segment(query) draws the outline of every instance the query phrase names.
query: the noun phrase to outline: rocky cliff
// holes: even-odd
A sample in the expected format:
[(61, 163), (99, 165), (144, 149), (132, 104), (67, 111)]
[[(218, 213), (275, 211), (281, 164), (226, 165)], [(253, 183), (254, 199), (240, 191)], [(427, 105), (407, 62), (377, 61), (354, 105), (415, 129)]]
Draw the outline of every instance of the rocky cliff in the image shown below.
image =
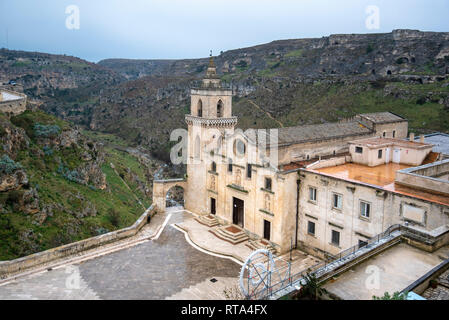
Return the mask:
[(40, 111), (27, 111), (20, 115), (9, 118), (0, 112), (0, 260), (11, 259), (131, 225), (145, 210), (151, 204), (151, 182), (152, 176), (161, 165), (149, 158), (144, 161), (131, 153), (106, 146), (94, 136), (88, 137), (79, 128)]

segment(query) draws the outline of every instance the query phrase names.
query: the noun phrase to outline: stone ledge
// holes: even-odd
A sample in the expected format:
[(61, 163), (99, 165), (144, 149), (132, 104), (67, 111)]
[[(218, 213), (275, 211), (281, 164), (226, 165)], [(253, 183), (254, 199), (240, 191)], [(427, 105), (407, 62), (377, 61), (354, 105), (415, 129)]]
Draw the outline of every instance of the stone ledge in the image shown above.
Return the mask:
[(235, 190), (241, 192), (245, 193), (249, 193), (249, 191), (244, 189), (243, 188), (233, 184), (229, 184), (231, 185), (227, 185), (227, 187)]

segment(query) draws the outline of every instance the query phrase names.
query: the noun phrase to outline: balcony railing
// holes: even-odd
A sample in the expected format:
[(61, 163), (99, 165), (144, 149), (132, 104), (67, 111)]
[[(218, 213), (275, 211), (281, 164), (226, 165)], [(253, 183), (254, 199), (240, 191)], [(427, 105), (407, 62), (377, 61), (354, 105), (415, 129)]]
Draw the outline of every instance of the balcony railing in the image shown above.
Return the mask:
[(222, 81), (217, 85), (210, 83), (206, 85), (202, 82), (202, 80), (193, 81), (190, 87), (191, 89), (198, 90), (221, 90), (219, 89), (226, 90), (232, 90), (233, 88), (232, 82), (228, 82)]

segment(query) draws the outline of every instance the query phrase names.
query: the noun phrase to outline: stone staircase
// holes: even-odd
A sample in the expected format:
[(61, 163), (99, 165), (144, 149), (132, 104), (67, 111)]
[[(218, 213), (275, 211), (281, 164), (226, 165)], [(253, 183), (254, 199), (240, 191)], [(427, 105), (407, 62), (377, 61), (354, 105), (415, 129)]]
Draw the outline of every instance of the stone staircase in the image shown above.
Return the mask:
[(209, 214), (211, 215), (204, 215), (196, 217), (195, 218), (196, 221), (211, 228), (219, 225), (218, 219), (213, 215)]
[(263, 239), (257, 239), (255, 240), (249, 240), (249, 242), (245, 245), (248, 247), (253, 250), (265, 249), (269, 251), (274, 255), (278, 252), (277, 251), (267, 240)]
[(225, 300), (226, 298), (224, 291), (234, 287), (237, 287), (238, 283), (238, 279), (236, 278), (216, 277), (213, 283), (210, 278), (201, 282), (183, 289), (169, 297), (165, 298), (167, 300)]
[(210, 230), (214, 235), (220, 239), (228, 242), (234, 245), (247, 241), (249, 238), (245, 231), (241, 228), (237, 226), (233, 225), (226, 225), (228, 226), (224, 226), (216, 227)]

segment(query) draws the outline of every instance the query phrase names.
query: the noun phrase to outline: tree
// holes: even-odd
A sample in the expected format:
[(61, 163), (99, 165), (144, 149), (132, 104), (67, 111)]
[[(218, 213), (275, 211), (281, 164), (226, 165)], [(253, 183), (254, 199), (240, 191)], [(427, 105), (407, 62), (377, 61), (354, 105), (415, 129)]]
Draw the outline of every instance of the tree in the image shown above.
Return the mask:
[(323, 283), (319, 281), (315, 275), (315, 274), (307, 272), (307, 273), (304, 278), (306, 283), (302, 286), (301, 291), (301, 295), (303, 296), (307, 296), (314, 300), (318, 300), (318, 297), (320, 297), (328, 293), (326, 289), (322, 287)]
[(383, 297), (381, 297), (373, 296), (373, 300), (406, 300), (408, 295), (408, 293), (394, 292), (393, 295), (391, 295), (387, 292), (385, 292)]

